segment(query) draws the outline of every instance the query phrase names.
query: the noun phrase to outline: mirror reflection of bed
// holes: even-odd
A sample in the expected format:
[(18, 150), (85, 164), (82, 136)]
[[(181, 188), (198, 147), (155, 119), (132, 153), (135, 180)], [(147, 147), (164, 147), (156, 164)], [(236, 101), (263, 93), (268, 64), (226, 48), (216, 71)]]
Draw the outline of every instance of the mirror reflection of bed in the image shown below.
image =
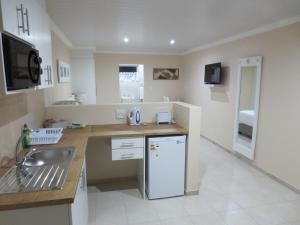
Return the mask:
[(254, 110), (240, 110), (239, 115), (240, 120), (239, 121), (239, 134), (240, 138), (246, 139), (244, 140), (250, 139), (249, 141), (253, 140), (252, 139), (253, 128), (254, 114)]

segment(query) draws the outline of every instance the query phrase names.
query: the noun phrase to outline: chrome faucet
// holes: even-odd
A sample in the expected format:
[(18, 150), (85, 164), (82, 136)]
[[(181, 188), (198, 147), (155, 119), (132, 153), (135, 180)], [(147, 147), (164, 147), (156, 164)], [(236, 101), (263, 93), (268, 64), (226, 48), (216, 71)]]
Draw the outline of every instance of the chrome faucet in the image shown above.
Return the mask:
[(22, 150), (21, 145), (22, 147), (21, 143), (23, 138), (23, 135), (21, 135), (21, 138), (20, 136), (17, 142), (15, 150), (15, 158), (16, 164), (17, 166), (21, 164), (23, 160), (21, 160), (19, 159), (20, 151)]

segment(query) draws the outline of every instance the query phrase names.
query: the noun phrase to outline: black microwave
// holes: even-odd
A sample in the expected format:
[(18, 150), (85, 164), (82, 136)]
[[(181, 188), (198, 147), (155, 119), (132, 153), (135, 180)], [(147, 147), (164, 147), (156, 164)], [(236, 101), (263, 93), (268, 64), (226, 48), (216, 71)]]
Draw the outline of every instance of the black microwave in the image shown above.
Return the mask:
[(33, 88), (41, 84), (41, 76), (42, 72), (41, 65), (42, 60), (39, 55), (39, 51), (35, 49), (33, 45), (9, 33), (5, 32), (1, 32), (2, 55), (3, 59), (4, 73), (7, 91), (14, 91)]

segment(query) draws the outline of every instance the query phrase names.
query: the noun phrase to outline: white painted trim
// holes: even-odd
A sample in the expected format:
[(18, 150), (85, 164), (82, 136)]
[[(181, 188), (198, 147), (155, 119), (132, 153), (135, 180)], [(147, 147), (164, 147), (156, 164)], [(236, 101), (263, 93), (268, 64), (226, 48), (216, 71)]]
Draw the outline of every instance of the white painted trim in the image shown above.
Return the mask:
[(73, 48), (73, 44), (72, 43), (60, 29), (53, 21), (49, 16), (50, 26), (51, 30), (66, 44), (69, 48)]
[[(255, 57), (243, 58), (239, 60), (238, 77), (237, 87), (236, 102), (235, 118), (234, 127), (234, 131), (233, 150), (243, 155), (251, 160), (254, 160), (255, 154), (255, 150), (257, 134), (258, 115), (259, 111), (260, 91), (261, 76), (262, 66), (262, 56), (259, 56)], [(251, 66), (255, 66), (257, 67), (256, 80), (256, 88), (254, 108), (255, 114), (253, 125), (252, 137), (251, 144), (249, 147), (242, 144), (238, 141), (239, 137), (238, 133), (239, 127), (239, 107), (241, 87), (240, 82), (241, 84), (241, 71), (242, 67), (253, 67)]]
[(120, 54), (137, 55), (158, 55), (175, 56), (182, 55), (182, 53), (178, 53), (174, 52), (175, 53), (167, 52), (138, 52), (122, 51), (104, 51), (96, 50), (95, 53), (98, 54)]
[(283, 20), (264, 26), (251, 30), (247, 32), (236, 35), (225, 39), (210, 43), (209, 44), (200, 46), (186, 51), (180, 54), (185, 55), (192, 53), (206, 49), (220, 45), (234, 41), (249, 37), (262, 33), (270, 31), (276, 29), (293, 24), (299, 22), (300, 22), (300, 15), (295, 17), (294, 17)]
[(73, 46), (72, 49), (75, 50), (87, 51), (91, 51), (96, 52), (96, 47), (88, 47), (80, 46), (82, 47), (78, 46)]
[(71, 58), (77, 58), (90, 59), (94, 59), (94, 54), (95, 50), (94, 49), (86, 48), (78, 48), (76, 47), (71, 49)]

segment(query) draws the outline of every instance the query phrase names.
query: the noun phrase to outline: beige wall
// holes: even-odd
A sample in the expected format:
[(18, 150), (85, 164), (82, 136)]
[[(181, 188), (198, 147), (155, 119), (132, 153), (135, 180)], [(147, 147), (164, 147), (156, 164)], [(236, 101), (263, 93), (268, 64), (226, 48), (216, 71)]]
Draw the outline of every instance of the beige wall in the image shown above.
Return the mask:
[(189, 133), (187, 137), (186, 160), (186, 168), (185, 185), (185, 189), (186, 193), (194, 194), (197, 193), (200, 187), (200, 177), (201, 173), (200, 168), (200, 153), (199, 148), (201, 148), (200, 143), (200, 126), (199, 126), (201, 119), (201, 107), (183, 103), (178, 103), (180, 102), (174, 104), (173, 109), (175, 119), (176, 117), (177, 124), (187, 129)]
[[(202, 120), (201, 133), (205, 136), (226, 148), (230, 150), (232, 149), (237, 85), (238, 58), (262, 55), (263, 59), (260, 104), (257, 145), (256, 150), (255, 165), (300, 190), (300, 179), (299, 175), (300, 167), (300, 139), (298, 138), (300, 127), (299, 117), (300, 113), (300, 103), (299, 99), (300, 93), (300, 77), (299, 73), (300, 69), (300, 23), (296, 23), (285, 27), (229, 43), (184, 56), (184, 99), (190, 103), (200, 105), (202, 109)], [(211, 88), (203, 85), (204, 65), (213, 62), (221, 61), (226, 70), (226, 81), (224, 87), (219, 87)]]
[[(181, 56), (148, 55), (147, 55), (121, 54), (95, 54), (97, 93), (97, 104), (117, 103), (120, 102), (120, 98), (118, 74), (119, 64), (144, 64), (144, 80), (145, 92), (144, 97), (145, 102), (163, 101), (163, 96), (170, 96), (172, 100), (177, 100), (177, 97), (181, 97), (182, 95), (183, 74), (181, 70), (182, 66), (181, 62), (182, 58)], [(177, 81), (172, 80), (168, 81), (163, 81), (153, 80), (153, 67), (163, 67), (180, 68), (180, 79)]]
[(1, 145), (0, 154), (0, 162), (6, 158), (6, 157), (10, 158), (14, 157), (15, 153), (15, 149), (16, 143), (21, 133), (21, 129), (25, 122), (31, 127), (36, 128), (41, 126), (44, 119), (45, 112), (44, 107), (44, 95), (43, 91), (35, 91), (26, 93), (18, 94), (2, 97), (0, 97), (0, 141)]
[(70, 53), (71, 54), (69, 47), (53, 32), (51, 33), (52, 43), (52, 63), (53, 67), (52, 69), (53, 75), (54, 87), (46, 89), (45, 90), (45, 103), (46, 105), (50, 105), (56, 101), (65, 100), (72, 95), (72, 88), (71, 83), (58, 83), (57, 68), (57, 59), (62, 60), (66, 62), (66, 63), (70, 63), (71, 59)]
[[(155, 122), (155, 116), (157, 112), (172, 112), (173, 103), (170, 102), (168, 103), (152, 102), (154, 103), (146, 102), (148, 103), (131, 104), (121, 103), (117, 104), (95, 105), (86, 105), (54, 106), (50, 106), (46, 108), (46, 118), (62, 119), (66, 120), (70, 122), (76, 123), (80, 122), (88, 125), (103, 124), (118, 124), (127, 122), (126, 117), (130, 108), (134, 106), (139, 106), (141, 109), (141, 122), (151, 123)], [(117, 109), (124, 110), (125, 114), (125, 118), (117, 121), (115, 114)]]

